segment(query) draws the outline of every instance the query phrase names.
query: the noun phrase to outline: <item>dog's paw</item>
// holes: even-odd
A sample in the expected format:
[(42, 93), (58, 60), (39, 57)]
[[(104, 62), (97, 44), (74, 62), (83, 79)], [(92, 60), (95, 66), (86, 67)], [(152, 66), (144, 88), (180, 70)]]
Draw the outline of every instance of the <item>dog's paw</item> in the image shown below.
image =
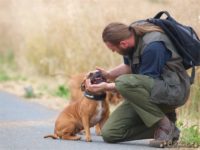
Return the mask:
[(99, 131), (96, 131), (96, 135), (99, 136), (101, 136), (101, 130), (97, 130)]
[(77, 141), (81, 139), (81, 137), (79, 136), (72, 136), (74, 137), (70, 137), (70, 138), (66, 140), (70, 140)]
[(101, 132), (99, 133), (95, 134), (98, 136), (102, 136)]
[(77, 137), (73, 140), (80, 140), (82, 138), (79, 136), (75, 136)]
[(86, 137), (86, 142), (92, 142), (91, 137)]

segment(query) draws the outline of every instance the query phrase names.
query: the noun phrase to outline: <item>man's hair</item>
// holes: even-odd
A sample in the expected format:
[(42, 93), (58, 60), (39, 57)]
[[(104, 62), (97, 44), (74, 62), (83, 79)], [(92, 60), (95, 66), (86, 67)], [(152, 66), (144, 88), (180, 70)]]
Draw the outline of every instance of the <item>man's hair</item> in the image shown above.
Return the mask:
[(102, 36), (103, 41), (106, 42), (110, 42), (111, 44), (118, 45), (120, 42), (121, 41), (126, 39), (130, 37), (134, 34), (138, 35), (139, 36), (143, 36), (145, 33), (154, 31), (163, 32), (163, 30), (161, 28), (150, 23), (136, 24), (138, 23), (132, 24), (131, 25), (131, 26), (124, 25), (126, 24), (115, 22), (117, 23), (111, 23), (107, 25), (103, 31)]
[(132, 35), (132, 32), (130, 31), (128, 26), (124, 24), (120, 23), (116, 23), (118, 22), (115, 23), (111, 23), (107, 25), (103, 31), (102, 36), (103, 41), (105, 42), (109, 42), (113, 44), (118, 45), (120, 42), (121, 41), (128, 38)]

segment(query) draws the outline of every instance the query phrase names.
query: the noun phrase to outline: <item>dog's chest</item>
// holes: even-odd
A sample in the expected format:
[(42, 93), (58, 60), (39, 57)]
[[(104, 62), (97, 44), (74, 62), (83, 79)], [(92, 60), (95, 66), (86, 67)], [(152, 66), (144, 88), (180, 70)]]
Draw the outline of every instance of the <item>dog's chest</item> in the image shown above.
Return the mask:
[(93, 125), (95, 125), (102, 119), (104, 111), (103, 104), (103, 102), (98, 102), (98, 103), (95, 114), (93, 116), (91, 119), (90, 123)]

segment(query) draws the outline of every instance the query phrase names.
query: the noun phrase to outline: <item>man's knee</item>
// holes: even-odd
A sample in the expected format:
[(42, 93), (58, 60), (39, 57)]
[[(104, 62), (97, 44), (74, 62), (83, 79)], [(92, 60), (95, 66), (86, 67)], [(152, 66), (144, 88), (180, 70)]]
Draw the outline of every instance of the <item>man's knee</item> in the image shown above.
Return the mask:
[(117, 78), (115, 82), (116, 88), (119, 92), (119, 93), (123, 95), (123, 96), (127, 94), (127, 91), (131, 90), (129, 89), (133, 90), (138, 87), (139, 84), (141, 84), (139, 80), (137, 79), (136, 75), (130, 74), (126, 74), (128, 75), (122, 75)]
[(110, 143), (115, 143), (113, 139), (109, 130), (110, 129), (102, 128), (102, 137), (105, 142)]
[(102, 137), (105, 142), (110, 143), (115, 143), (124, 141), (123, 137), (124, 139), (124, 134), (121, 129), (111, 129), (104, 126), (102, 129)]
[[(130, 86), (129, 84), (130, 84), (130, 79), (129, 81), (130, 76), (133, 76), (131, 75), (122, 75), (118, 77), (115, 82), (117, 90), (121, 93), (125, 92), (127, 88), (131, 87)], [(134, 84), (133, 81), (131, 84)]]
[(123, 95), (124, 93), (126, 96), (127, 90), (128, 92), (131, 88), (131, 91), (134, 90), (138, 92), (140, 92), (136, 90), (139, 88), (140, 88), (150, 91), (153, 85), (153, 79), (150, 79), (149, 77), (142, 75), (137, 75), (129, 74), (125, 74), (127, 75), (122, 75), (117, 78), (115, 82), (116, 86), (116, 88), (120, 93), (121, 94)]

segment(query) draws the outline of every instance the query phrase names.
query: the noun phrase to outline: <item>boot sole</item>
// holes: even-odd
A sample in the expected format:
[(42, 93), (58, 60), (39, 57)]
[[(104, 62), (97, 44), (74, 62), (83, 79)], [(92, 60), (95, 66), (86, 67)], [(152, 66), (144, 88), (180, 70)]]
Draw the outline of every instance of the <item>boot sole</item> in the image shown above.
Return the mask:
[(162, 148), (169, 147), (173, 145), (173, 144), (172, 140), (166, 141), (156, 140), (152, 140), (152, 142), (151, 140), (149, 144), (151, 147)]
[(179, 144), (178, 143), (180, 132), (181, 131), (177, 128), (176, 128), (173, 134), (173, 136), (172, 140), (154, 140), (150, 141), (149, 145), (152, 147), (161, 148), (170, 148), (175, 147)]

